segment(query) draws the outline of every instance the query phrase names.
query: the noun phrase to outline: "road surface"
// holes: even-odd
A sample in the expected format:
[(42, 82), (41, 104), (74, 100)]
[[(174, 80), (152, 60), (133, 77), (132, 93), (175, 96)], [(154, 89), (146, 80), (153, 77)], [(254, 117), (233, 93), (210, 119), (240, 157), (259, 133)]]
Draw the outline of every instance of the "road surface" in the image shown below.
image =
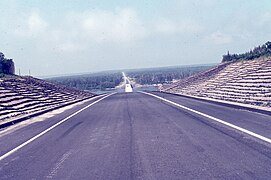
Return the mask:
[(133, 90), (132, 85), (130, 80), (123, 71), (122, 73), (123, 77), (125, 86), (124, 89), (125, 92), (133, 92)]
[(125, 84), (131, 84), (131, 82), (129, 78), (128, 78), (124, 72), (122, 72), (122, 74), (124, 81)]
[[(97, 99), (91, 101), (59, 114), (46, 120), (31, 124), (8, 133), (0, 134), (0, 179), (39, 179), (114, 179), (118, 180), (137, 179), (271, 179), (271, 147), (270, 143), (227, 126), (191, 111), (182, 109), (160, 99), (145, 94), (135, 93), (118, 93), (107, 97), (94, 104)], [(219, 119), (258, 134), (269, 139), (271, 138), (271, 116), (248, 111), (168, 94), (154, 93), (159, 96), (179, 104)], [(47, 131), (45, 130), (60, 122), (60, 124)], [(80, 112), (77, 112), (88, 105), (90, 106)], [(37, 137), (41, 132), (45, 133)]]

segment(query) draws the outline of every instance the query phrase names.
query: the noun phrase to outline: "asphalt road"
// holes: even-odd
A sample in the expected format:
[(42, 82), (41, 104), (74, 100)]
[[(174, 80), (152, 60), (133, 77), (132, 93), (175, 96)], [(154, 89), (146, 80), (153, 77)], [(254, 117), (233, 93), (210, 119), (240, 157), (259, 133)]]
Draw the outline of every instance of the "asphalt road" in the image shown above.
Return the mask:
[[(0, 179), (14, 179), (18, 180), (31, 179), (114, 179), (118, 180), (135, 179), (271, 179), (271, 144), (261, 140), (189, 111), (179, 108), (153, 97), (139, 93), (119, 93), (108, 97), (66, 120), (66, 121), (15, 151), (0, 161)], [(156, 93), (157, 94), (178, 103), (239, 126), (269, 138), (271, 137), (271, 116), (196, 100), (172, 95)], [(0, 129), (0, 157), (9, 152), (23, 143), (96, 100), (93, 100), (40, 122), (34, 123), (2, 135)]]

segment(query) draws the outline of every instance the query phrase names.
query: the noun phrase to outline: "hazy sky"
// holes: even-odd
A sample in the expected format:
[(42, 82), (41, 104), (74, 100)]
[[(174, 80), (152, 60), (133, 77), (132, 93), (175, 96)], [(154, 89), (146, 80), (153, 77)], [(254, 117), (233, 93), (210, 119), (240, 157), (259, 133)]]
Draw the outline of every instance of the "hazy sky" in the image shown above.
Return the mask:
[(221, 61), (222, 55), (229, 51), (233, 53), (240, 53), (258, 45), (262, 44), (271, 39), (271, 0), (136, 0), (127, 1), (117, 0), (27, 0), (0, 0), (0, 50), (9, 58), (13, 58), (18, 72), (19, 67), (22, 74), (28, 74), (29, 68), (32, 75), (37, 76), (88, 72), (116, 69), (169, 66), (194, 64), (217, 63)]

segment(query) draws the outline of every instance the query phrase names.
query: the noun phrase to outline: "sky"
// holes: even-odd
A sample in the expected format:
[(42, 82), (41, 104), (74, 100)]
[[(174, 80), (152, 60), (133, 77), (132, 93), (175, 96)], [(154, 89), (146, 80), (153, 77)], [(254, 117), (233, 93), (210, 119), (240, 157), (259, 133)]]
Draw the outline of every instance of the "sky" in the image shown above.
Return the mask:
[(102, 0), (0, 0), (0, 52), (4, 53), (7, 58), (12, 58), (15, 63), (16, 73), (20, 72), (23, 75), (44, 76), (50, 76), (68, 74), (76, 74), (109, 70), (144, 68), (152, 67), (175, 66), (217, 63), (221, 61), (223, 53), (240, 53), (245, 52), (256, 46), (263, 44), (271, 39), (271, 0), (149, 0), (116, 0), (112, 1)]

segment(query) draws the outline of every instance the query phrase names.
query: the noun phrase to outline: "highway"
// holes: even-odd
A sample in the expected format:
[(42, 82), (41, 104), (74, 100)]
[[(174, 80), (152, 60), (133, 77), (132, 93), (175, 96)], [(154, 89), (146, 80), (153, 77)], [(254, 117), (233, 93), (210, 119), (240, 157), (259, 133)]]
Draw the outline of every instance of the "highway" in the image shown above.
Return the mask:
[(125, 87), (124, 90), (126, 92), (133, 92), (133, 90), (132, 85), (130, 80), (123, 71), (122, 73)]
[[(156, 92), (152, 94), (170, 101), (169, 102), (141, 92), (118, 93), (96, 98), (42, 121), (30, 124), (14, 130), (0, 129), (0, 179), (14, 179), (18, 180), (31, 179), (114, 179), (118, 180), (139, 179), (252, 179), (271, 179), (271, 145), (269, 141), (271, 137), (271, 116), (250, 111), (174, 95)], [(213, 119), (218, 119), (226, 123), (217, 122)], [(252, 134), (241, 131), (243, 128)], [(237, 129), (228, 125), (236, 125)], [(170, 102), (175, 102), (179, 107)]]

